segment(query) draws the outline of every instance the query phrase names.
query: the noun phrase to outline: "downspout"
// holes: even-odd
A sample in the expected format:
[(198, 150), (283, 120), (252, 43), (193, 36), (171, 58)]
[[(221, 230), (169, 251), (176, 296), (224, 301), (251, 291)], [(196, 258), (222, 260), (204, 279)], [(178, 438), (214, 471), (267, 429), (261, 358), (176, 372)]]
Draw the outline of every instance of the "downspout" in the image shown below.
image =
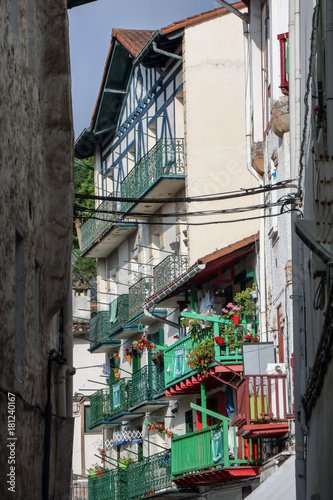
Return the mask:
[(172, 58), (179, 60), (183, 60), (182, 56), (162, 50), (158, 48), (156, 42), (152, 42), (153, 51), (156, 53)]
[[(245, 83), (245, 122), (246, 144), (246, 161), (247, 169), (255, 178), (260, 186), (263, 184), (262, 179), (252, 165), (252, 81), (250, 55), (250, 35), (249, 24), (243, 19), (244, 49), (244, 61)], [(261, 339), (263, 341), (268, 341), (267, 330), (266, 286), (266, 282), (265, 257), (266, 253), (264, 209), (259, 209), (260, 220), (259, 227), (259, 246), (260, 250), (259, 271), (259, 287)], [(259, 205), (264, 206), (264, 193), (259, 193)]]
[(333, 40), (333, 0), (326, 0), (325, 31), (326, 40), (325, 41), (325, 63), (326, 85), (326, 95), (327, 117), (327, 153), (331, 158), (333, 155), (333, 71), (332, 58), (333, 50), (332, 52)]
[[(292, 211), (291, 219), (292, 225), (292, 274), (293, 322), (294, 356), (294, 393), (295, 415), (295, 463), (296, 485), (296, 499), (301, 500), (306, 499), (306, 469), (304, 457), (305, 453), (304, 439), (305, 435), (302, 424), (304, 416), (301, 404), (301, 395), (304, 394), (306, 378), (305, 369), (304, 345), (303, 338), (305, 325), (301, 322), (303, 306), (302, 297), (304, 285), (300, 277), (304, 272), (302, 254), (302, 245), (294, 230), (294, 226), (297, 219), (297, 212)], [(296, 179), (299, 175), (300, 143), (301, 128), (300, 124), (301, 118), (301, 105), (300, 36), (300, 15), (299, 0), (291, 0), (289, 7), (289, 45), (292, 49), (289, 54), (289, 72), (290, 76), (289, 93), (290, 117), (290, 133), (291, 177)]]

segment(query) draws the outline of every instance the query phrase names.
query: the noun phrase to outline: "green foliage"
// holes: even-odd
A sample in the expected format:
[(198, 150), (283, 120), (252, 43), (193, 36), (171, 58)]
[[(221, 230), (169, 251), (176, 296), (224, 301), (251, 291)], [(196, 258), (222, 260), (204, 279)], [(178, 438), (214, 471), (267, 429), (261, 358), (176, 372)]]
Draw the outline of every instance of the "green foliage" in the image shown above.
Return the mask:
[(81, 253), (80, 250), (75, 250), (75, 254), (77, 255), (77, 258), (72, 266), (73, 285), (78, 285), (78, 280), (83, 279), (84, 282), (87, 283), (91, 280), (96, 278), (97, 274), (96, 259), (90, 258), (85, 258), (81, 257)]
[(253, 285), (250, 287), (236, 294), (235, 293), (234, 300), (235, 304), (241, 309), (241, 314), (245, 316), (252, 316), (256, 314), (256, 306), (254, 301), (251, 296), (251, 292), (255, 290), (256, 289), (256, 285), (254, 282)]
[[(74, 162), (74, 179), (75, 193), (89, 196), (94, 195), (94, 170), (91, 169), (94, 167), (94, 159), (95, 158), (91, 157), (78, 163)], [(77, 203), (82, 206), (90, 209), (94, 209), (94, 200), (81, 200)], [(73, 248), (78, 250), (79, 246), (78, 239), (74, 225), (73, 232)], [(74, 210), (74, 219), (80, 219), (81, 211), (77, 211), (76, 214)], [(88, 168), (82, 165), (87, 165)]]

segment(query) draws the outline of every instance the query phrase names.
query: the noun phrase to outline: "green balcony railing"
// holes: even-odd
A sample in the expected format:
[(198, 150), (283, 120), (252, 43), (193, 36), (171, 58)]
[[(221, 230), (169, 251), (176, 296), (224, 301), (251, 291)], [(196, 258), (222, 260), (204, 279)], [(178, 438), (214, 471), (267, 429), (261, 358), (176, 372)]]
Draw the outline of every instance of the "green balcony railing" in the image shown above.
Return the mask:
[(91, 425), (95, 425), (99, 422), (107, 420), (111, 415), (110, 395), (110, 391), (107, 387), (107, 389), (100, 389), (95, 393), (91, 395), (90, 400), (90, 411)]
[(106, 230), (110, 228), (115, 218), (114, 214), (112, 213), (115, 209), (115, 204), (113, 201), (105, 200), (98, 207), (95, 212), (82, 226), (82, 253), (85, 253), (89, 248)]
[(164, 369), (163, 365), (146, 365), (137, 372), (133, 374), (132, 379), (132, 401), (131, 406), (135, 406), (145, 401), (152, 400), (156, 395), (161, 394), (164, 390)]
[(125, 294), (118, 297), (118, 298), (111, 302), (110, 307), (110, 319), (112, 316), (112, 312), (114, 309), (114, 314), (115, 320), (110, 322), (110, 332), (111, 334), (124, 325), (128, 321), (129, 317), (129, 294)]
[(155, 267), (153, 271), (154, 283), (154, 291), (156, 292), (162, 289), (169, 283), (179, 277), (182, 273), (186, 272), (188, 265), (188, 259), (186, 255), (178, 255), (169, 255), (164, 259)]
[(127, 467), (127, 485), (128, 499), (132, 499), (141, 498), (159, 492), (163, 490), (172, 488), (171, 473), (171, 453), (163, 452), (146, 458), (142, 460), (132, 464)]
[(89, 335), (90, 343), (91, 347), (99, 343), (107, 340), (110, 333), (110, 315), (109, 311), (100, 311), (90, 320), (89, 325)]
[(88, 500), (126, 500), (129, 498), (127, 492), (127, 473), (126, 469), (114, 469), (112, 470), (104, 471), (103, 474), (88, 477)]
[[(189, 334), (164, 350), (165, 383), (166, 387), (175, 383), (175, 381), (186, 378), (190, 374), (197, 373), (191, 369), (187, 361), (186, 355), (188, 355), (189, 350), (197, 345), (205, 338), (212, 338), (212, 330), (215, 336), (219, 337), (219, 325), (232, 325), (232, 321), (219, 318), (218, 316), (208, 316), (201, 314), (189, 313), (183, 312), (181, 316), (193, 318), (201, 320), (212, 327), (208, 328), (204, 327), (196, 340), (192, 340)], [(243, 361), (242, 347), (235, 347), (228, 343), (228, 336), (225, 336), (225, 341), (224, 345), (218, 345), (214, 339), (215, 353), (215, 360), (222, 363), (233, 364), (241, 364)], [(238, 326), (233, 326), (233, 331), (241, 341), (245, 336), (250, 329), (253, 334), (256, 329), (257, 319), (246, 320), (244, 317), (242, 321)]]
[(102, 474), (94, 476), (88, 477), (89, 500), (133, 500), (150, 496), (155, 493), (157, 493), (174, 488), (171, 479), (171, 453), (163, 452), (152, 456), (144, 458), (137, 462), (130, 464), (125, 468), (120, 468), (106, 471)]
[[(125, 198), (141, 198), (148, 189), (156, 182), (159, 177), (166, 176), (185, 176), (184, 155), (184, 139), (160, 139), (157, 143), (144, 157), (140, 159), (121, 183), (121, 196)], [(122, 211), (126, 212), (134, 204), (131, 202), (124, 202), (122, 205)]]
[(116, 414), (127, 411), (130, 405), (131, 399), (131, 379), (123, 378), (118, 381), (111, 384), (109, 388), (99, 390), (90, 397), (90, 405), (91, 425), (94, 425), (101, 421), (104, 421)]
[(129, 319), (134, 317), (142, 312), (142, 306), (146, 300), (153, 292), (153, 277), (144, 277), (136, 283), (129, 288)]
[(207, 472), (211, 470), (213, 473), (215, 469), (234, 467), (246, 467), (250, 465), (259, 464), (262, 462), (260, 454), (260, 440), (246, 440), (242, 437), (236, 436), (237, 428), (232, 426), (229, 433), (229, 427), (230, 419), (225, 417), (222, 423), (214, 426), (180, 436), (172, 437), (172, 467), (171, 472), (173, 480), (182, 477), (199, 472)]

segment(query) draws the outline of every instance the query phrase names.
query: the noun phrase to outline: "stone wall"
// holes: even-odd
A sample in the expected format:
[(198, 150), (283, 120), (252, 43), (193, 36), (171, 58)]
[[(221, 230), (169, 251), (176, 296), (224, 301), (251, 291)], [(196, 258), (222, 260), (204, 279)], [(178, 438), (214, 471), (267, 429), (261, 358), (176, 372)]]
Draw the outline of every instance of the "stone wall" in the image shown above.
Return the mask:
[[(67, 9), (65, 0), (10, 0), (0, 4), (0, 52), (1, 56), (0, 89), (0, 179), (1, 185), (0, 268), (1, 312), (2, 324), (0, 358), (0, 420), (3, 431), (1, 435), (1, 462), (2, 486), (9, 471), (7, 441), (7, 391), (15, 393), (15, 434), (17, 438), (15, 464), (17, 498), (42, 499), (42, 473), (44, 456), (45, 408), (47, 400), (47, 358), (51, 349), (59, 350), (59, 328), (56, 314), (67, 299), (69, 285), (73, 194), (73, 146)], [(51, 375), (51, 391), (52, 413), (57, 413), (53, 367)], [(54, 424), (53, 439), (50, 444), (50, 458), (55, 461), (57, 434)], [(55, 470), (51, 469), (51, 486)], [(48, 498), (54, 498), (52, 489)]]

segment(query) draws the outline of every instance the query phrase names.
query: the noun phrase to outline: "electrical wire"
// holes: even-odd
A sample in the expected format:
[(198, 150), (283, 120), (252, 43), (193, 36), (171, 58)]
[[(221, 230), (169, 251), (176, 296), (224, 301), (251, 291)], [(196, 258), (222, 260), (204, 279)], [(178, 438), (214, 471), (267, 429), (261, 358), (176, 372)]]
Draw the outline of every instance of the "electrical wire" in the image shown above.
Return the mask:
[[(236, 222), (240, 222), (261, 219), (267, 218), (274, 217), (295, 211), (300, 212), (300, 209), (293, 208), (288, 211), (284, 211), (283, 213), (272, 214), (257, 216), (228, 220), (211, 221), (205, 222), (172, 222), (172, 226), (197, 226), (219, 224), (224, 224)], [(132, 226), (137, 222), (135, 221), (114, 220), (109, 222), (117, 225), (128, 226)], [(156, 225), (156, 222), (144, 221), (140, 221), (140, 225)], [(95, 217), (87, 217), (86, 220), (92, 219), (101, 221), (106, 222), (106, 220), (101, 218)], [(168, 222), (159, 222), (158, 224), (161, 226), (168, 226), (171, 224)]]
[(237, 191), (226, 192), (220, 195), (200, 195), (196, 197), (168, 198), (143, 198), (145, 199), (135, 197), (103, 196), (79, 194), (75, 194), (75, 198), (79, 199), (94, 200), (135, 203), (143, 200), (146, 203), (159, 203), (184, 202), (188, 203), (195, 202), (217, 201), (248, 196), (274, 190), (297, 187), (291, 183), (296, 179), (291, 179), (278, 182), (264, 186), (260, 186), (253, 188), (244, 188)]
[[(214, 210), (209, 210), (190, 212), (183, 212), (179, 213), (175, 212), (170, 213), (156, 214), (156, 216), (161, 218), (176, 217), (201, 216), (213, 215), (222, 214), (229, 214), (238, 213), (256, 210), (273, 208), (277, 206), (283, 206), (294, 203), (294, 199), (291, 197), (289, 198), (285, 197), (285, 199), (275, 202), (249, 206), (224, 209)], [(94, 213), (102, 214), (104, 213), (121, 216), (125, 215), (125, 211), (113, 210), (97, 210), (89, 209)], [(131, 212), (129, 216), (131, 217), (143, 217), (147, 216), (147, 213), (137, 212)], [(75, 205), (74, 207), (77, 212), (76, 213), (80, 210), (87, 212), (87, 209), (81, 205)]]

